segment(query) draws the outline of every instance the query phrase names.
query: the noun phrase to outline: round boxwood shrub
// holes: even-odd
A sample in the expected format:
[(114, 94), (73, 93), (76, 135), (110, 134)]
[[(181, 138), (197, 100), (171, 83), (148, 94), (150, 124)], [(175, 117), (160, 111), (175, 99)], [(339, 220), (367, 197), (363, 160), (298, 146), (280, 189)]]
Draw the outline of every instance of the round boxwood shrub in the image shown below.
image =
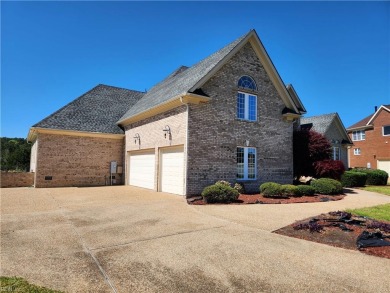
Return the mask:
[(345, 171), (341, 178), (341, 182), (344, 187), (362, 187), (365, 185), (367, 178), (367, 174), (362, 172), (350, 171)]
[(277, 183), (271, 182), (265, 182), (267, 183), (263, 183), (260, 187), (260, 191), (263, 195), (265, 197), (278, 197), (282, 196), (281, 191), (281, 185)]
[(312, 186), (308, 185), (297, 185), (297, 191), (299, 195), (304, 196), (311, 196), (315, 195), (315, 190)]
[(369, 185), (387, 185), (388, 175), (388, 173), (382, 170), (376, 169), (378, 170), (371, 170), (367, 173), (367, 177), (366, 184)]
[(343, 190), (343, 188), (340, 182), (336, 180), (328, 178), (319, 178), (321, 179), (311, 181), (311, 185), (315, 190), (316, 193), (322, 194), (333, 195), (338, 194), (342, 194)]
[(300, 196), (299, 192), (298, 191), (297, 186), (289, 184), (285, 184), (280, 187), (281, 191), (281, 195), (286, 196)]
[(214, 185), (208, 186), (203, 190), (201, 196), (202, 194), (203, 199), (208, 203), (227, 203), (232, 202), (238, 199), (239, 195), (239, 192), (235, 189), (229, 186), (222, 184), (216, 184)]

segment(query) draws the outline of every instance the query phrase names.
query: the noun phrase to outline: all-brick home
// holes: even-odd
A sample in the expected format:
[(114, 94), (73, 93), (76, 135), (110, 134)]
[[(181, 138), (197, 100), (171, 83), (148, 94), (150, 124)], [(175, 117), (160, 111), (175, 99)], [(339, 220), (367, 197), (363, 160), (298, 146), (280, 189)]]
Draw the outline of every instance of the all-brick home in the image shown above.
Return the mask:
[(390, 105), (381, 105), (379, 108), (375, 107), (375, 112), (347, 128), (348, 133), (352, 140), (354, 145), (349, 151), (350, 168), (359, 167), (365, 167), (384, 170), (390, 174)]
[(332, 160), (339, 160), (343, 162), (345, 168), (348, 168), (349, 164), (348, 159), (348, 149), (352, 144), (352, 142), (338, 114), (339, 113), (331, 113), (327, 114), (309, 117), (302, 117), (300, 120), (300, 128), (311, 129), (322, 134), (327, 138), (331, 145), (332, 149)]
[(110, 162), (115, 161), (118, 165), (112, 171), (117, 183), (122, 183), (170, 193), (191, 195), (198, 194), (207, 186), (220, 179), (243, 183), (248, 191), (257, 191), (261, 182), (272, 181), (291, 184), (293, 177), (293, 159), (292, 138), (295, 121), (306, 111), (298, 96), (291, 86), (286, 87), (272, 63), (255, 31), (251, 31), (191, 67), (181, 66), (165, 79), (153, 87), (146, 93), (100, 85), (33, 126), (28, 137), (33, 143), (31, 170), (35, 172), (35, 187), (96, 185), (105, 185), (110, 177)]

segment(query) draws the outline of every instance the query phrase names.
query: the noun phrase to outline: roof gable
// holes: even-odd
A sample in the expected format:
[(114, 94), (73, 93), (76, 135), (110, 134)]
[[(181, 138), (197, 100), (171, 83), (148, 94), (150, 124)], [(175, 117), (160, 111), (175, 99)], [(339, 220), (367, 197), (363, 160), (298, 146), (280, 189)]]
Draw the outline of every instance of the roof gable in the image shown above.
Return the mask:
[(311, 129), (322, 134), (326, 136), (327, 132), (329, 131), (331, 127), (336, 127), (343, 138), (343, 141), (348, 144), (352, 144), (352, 142), (338, 114), (339, 113), (329, 113), (331, 114), (326, 114), (317, 116), (309, 117), (302, 117), (301, 120), (301, 124), (312, 124), (312, 128)]
[(40, 128), (62, 130), (67, 130), (91, 132), (97, 133), (124, 134), (123, 130), (115, 123), (128, 108), (135, 104), (145, 93), (106, 85), (98, 85), (92, 89), (39, 122), (32, 126), (32, 128)]
[(346, 130), (351, 131), (355, 129), (361, 129), (373, 127), (371, 123), (375, 120), (378, 115), (380, 111), (384, 110), (388, 112), (390, 112), (390, 105), (381, 105), (377, 111), (354, 124), (347, 128), (349, 129)]
[(299, 115), (305, 111), (303, 106), (297, 95), (295, 100), (291, 97), (262, 44), (256, 32), (252, 29), (250, 32), (242, 36), (213, 54), (192, 66), (175, 74), (176, 71), (154, 87), (119, 119), (118, 124), (124, 124), (134, 120), (134, 116), (145, 117), (142, 113), (169, 103), (186, 95), (192, 93), (198, 94), (201, 87), (207, 81), (236, 53), (247, 43), (250, 42), (270, 78), (286, 106), (290, 111), (288, 115), (294, 114)]

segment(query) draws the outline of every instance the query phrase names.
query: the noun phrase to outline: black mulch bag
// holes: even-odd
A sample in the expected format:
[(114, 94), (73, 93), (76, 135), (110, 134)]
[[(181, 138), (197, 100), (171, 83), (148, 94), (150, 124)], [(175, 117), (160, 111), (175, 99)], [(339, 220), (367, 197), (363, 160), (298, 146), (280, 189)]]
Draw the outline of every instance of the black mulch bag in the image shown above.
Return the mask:
[(390, 242), (384, 239), (385, 238), (382, 234), (381, 232), (374, 232), (372, 233), (367, 231), (363, 231), (359, 236), (356, 242), (358, 250), (359, 249), (367, 247), (375, 247), (390, 246)]

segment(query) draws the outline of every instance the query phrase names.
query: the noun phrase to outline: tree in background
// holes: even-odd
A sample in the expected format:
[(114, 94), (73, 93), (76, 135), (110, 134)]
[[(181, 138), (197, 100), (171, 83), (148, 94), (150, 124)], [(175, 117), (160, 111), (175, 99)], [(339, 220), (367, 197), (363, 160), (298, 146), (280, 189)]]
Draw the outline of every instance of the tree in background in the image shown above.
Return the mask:
[(293, 146), (294, 172), (294, 176), (298, 178), (301, 176), (317, 176), (315, 168), (316, 163), (325, 160), (329, 160), (331, 153), (331, 145), (325, 136), (319, 133), (312, 130), (298, 130), (294, 131), (293, 140)]
[(13, 138), (1, 137), (1, 171), (29, 171), (31, 149), (31, 145), (27, 143), (27, 140), (22, 138)]

